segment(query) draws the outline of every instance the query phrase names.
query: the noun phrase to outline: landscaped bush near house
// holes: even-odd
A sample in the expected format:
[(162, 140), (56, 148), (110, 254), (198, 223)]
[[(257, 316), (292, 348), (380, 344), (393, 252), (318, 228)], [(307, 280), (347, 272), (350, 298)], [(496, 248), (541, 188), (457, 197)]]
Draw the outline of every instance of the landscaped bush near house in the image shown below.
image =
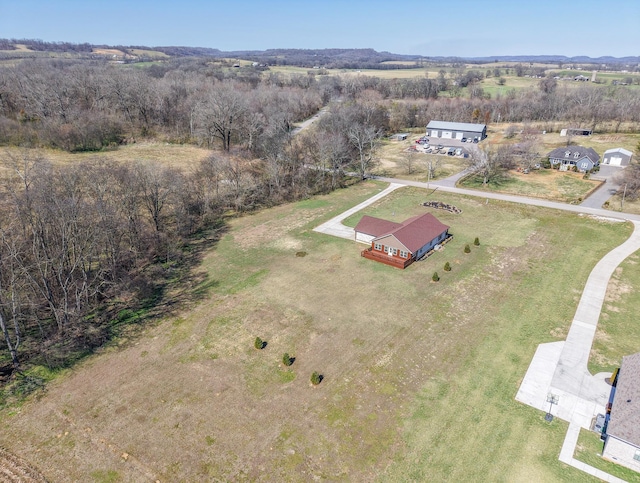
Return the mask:
[(434, 272), (433, 276), (432, 277), (432, 281), (437, 282), (438, 282), (440, 278), (439, 277), (437, 272)]

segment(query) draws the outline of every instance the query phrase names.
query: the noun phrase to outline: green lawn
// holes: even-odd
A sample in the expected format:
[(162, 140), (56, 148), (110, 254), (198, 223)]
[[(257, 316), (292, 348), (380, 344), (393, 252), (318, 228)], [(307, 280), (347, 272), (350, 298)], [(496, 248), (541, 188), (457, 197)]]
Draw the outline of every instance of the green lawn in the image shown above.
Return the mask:
[(501, 174), (490, 180), (487, 185), (483, 185), (483, 179), (479, 176), (471, 176), (461, 180), (460, 186), (481, 190), (531, 197), (543, 198), (566, 203), (580, 203), (593, 190), (601, 184), (595, 180), (583, 179), (583, 174), (546, 169), (532, 171), (526, 175), (510, 171)]
[(640, 272), (637, 267), (640, 260), (639, 255), (636, 253), (623, 262), (616, 270), (609, 284), (598, 327), (598, 331), (590, 354), (589, 369), (592, 373), (605, 372), (611, 372), (614, 368), (619, 367), (623, 356), (632, 354), (640, 351), (640, 332), (637, 328), (638, 324), (636, 307), (640, 306)]
[(587, 430), (581, 429), (574, 457), (580, 461), (624, 480), (630, 483), (640, 483), (640, 473), (634, 471), (609, 461), (605, 460), (601, 457), (603, 449), (603, 442), (598, 434)]

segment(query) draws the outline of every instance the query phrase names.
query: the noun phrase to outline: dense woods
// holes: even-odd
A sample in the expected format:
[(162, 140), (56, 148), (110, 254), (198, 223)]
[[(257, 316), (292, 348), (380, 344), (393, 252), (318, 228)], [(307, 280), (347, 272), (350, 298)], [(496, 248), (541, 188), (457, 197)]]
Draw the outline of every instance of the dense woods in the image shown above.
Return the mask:
[[(0, 145), (22, 146), (21, 155), (3, 155), (2, 166), (6, 175), (0, 192), (0, 326), (3, 336), (2, 359), (18, 369), (26, 360), (51, 367), (63, 366), (108, 340), (115, 324), (157, 303), (167, 282), (188, 269), (194, 244), (209, 230), (222, 230), (226, 216), (335, 189), (344, 185), (345, 172), (354, 171), (363, 179), (374, 166), (379, 139), (389, 132), (424, 126), (432, 119), (471, 122), (537, 122), (551, 131), (558, 120), (594, 129), (606, 124), (616, 131), (640, 123), (640, 92), (620, 86), (586, 85), (570, 89), (551, 78), (541, 78), (538, 88), (492, 97), (484, 93), (479, 83), (486, 71), (458, 69), (442, 70), (436, 77), (388, 80), (360, 75), (328, 76), (312, 71), (307, 75), (281, 75), (252, 66), (235, 69), (201, 59), (175, 60), (142, 68), (98, 61), (28, 60), (0, 68)], [(122, 165), (100, 159), (100, 151), (146, 139), (175, 143), (194, 143), (211, 150), (211, 156), (183, 172), (137, 160)], [(95, 160), (56, 167), (33, 154), (33, 147), (51, 147), (72, 152), (96, 151)], [(312, 129), (295, 136), (293, 126), (329, 104), (331, 109)]]

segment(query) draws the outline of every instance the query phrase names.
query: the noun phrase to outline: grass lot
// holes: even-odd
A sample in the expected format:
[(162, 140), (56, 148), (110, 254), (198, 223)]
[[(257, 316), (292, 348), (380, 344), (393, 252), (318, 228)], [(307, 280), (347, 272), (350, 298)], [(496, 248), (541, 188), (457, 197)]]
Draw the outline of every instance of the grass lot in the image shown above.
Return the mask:
[[(28, 150), (27, 153), (31, 156), (40, 156), (56, 164), (67, 164), (94, 159), (103, 159), (120, 162), (130, 162), (134, 160), (141, 160), (155, 162), (168, 166), (180, 169), (187, 169), (196, 166), (198, 162), (210, 155), (211, 151), (190, 145), (151, 143), (142, 143), (130, 144), (121, 146), (116, 149), (96, 152), (71, 153), (59, 150), (47, 149)], [(19, 157), (25, 154), (23, 148), (9, 147), (0, 147), (0, 158), (7, 155)]]
[[(438, 193), (438, 199), (462, 208), (462, 215), (433, 211), (450, 228), (455, 238), (439, 253), (402, 271), (367, 260), (358, 254), (364, 245), (312, 232), (313, 227), (385, 188), (383, 184), (368, 182), (331, 194), (233, 219), (225, 236), (205, 257), (200, 269), (206, 280), (197, 286), (180, 288), (207, 295), (200, 303), (183, 310), (177, 308), (137, 337), (105, 351), (59, 379), (31, 403), (2, 412), (1, 445), (36, 465), (52, 481), (191, 481), (222, 480), (297, 481), (313, 479), (371, 481), (596, 481), (556, 460), (567, 428), (563, 421), (545, 422), (543, 413), (515, 402), (514, 397), (538, 343), (564, 339), (585, 281), (596, 261), (630, 234), (630, 226), (549, 210)], [(426, 191), (403, 187), (364, 211), (400, 220), (425, 211)], [(316, 370), (326, 377), (318, 387), (311, 387), (308, 376)], [(289, 369), (280, 364), (283, 351), (297, 358)], [(465, 255), (462, 248), (477, 236), (482, 244)], [(261, 352), (252, 347), (256, 335), (269, 342)], [(442, 276), (439, 283), (430, 282), (434, 270)], [(446, 260), (452, 264), (452, 272), (441, 270)]]
[(461, 181), (460, 186), (493, 192), (497, 192), (530, 197), (534, 197), (569, 203), (578, 203), (582, 200), (593, 190), (600, 186), (600, 181), (584, 180), (582, 174), (548, 169), (533, 170), (528, 174), (519, 173), (514, 171), (510, 171), (492, 181), (485, 187), (482, 178), (475, 176), (469, 177)]
[(624, 467), (609, 461), (602, 459), (601, 455), (603, 450), (603, 442), (598, 434), (581, 429), (574, 457), (580, 461), (620, 478), (630, 483), (640, 483), (640, 474)]
[(640, 260), (638, 254), (634, 254), (622, 263), (615, 271), (609, 284), (589, 362), (589, 370), (593, 373), (611, 371), (620, 365), (622, 357), (638, 352), (640, 348), (640, 332), (636, 330), (637, 324), (637, 311), (633, 309), (640, 304), (640, 274), (637, 266)]
[(414, 167), (415, 171), (411, 174), (408, 174), (402, 164), (402, 159), (407, 156), (406, 149), (415, 144), (415, 140), (424, 135), (424, 129), (419, 129), (417, 133), (412, 134), (406, 141), (400, 141), (384, 140), (377, 154), (379, 160), (379, 164), (374, 171), (377, 175), (417, 181), (427, 181), (427, 163), (430, 160), (434, 162), (439, 161), (440, 163), (436, 171), (435, 175), (432, 179), (442, 179), (457, 173), (465, 169), (467, 163), (463, 158), (444, 155), (439, 155), (427, 154), (420, 152), (414, 153)]

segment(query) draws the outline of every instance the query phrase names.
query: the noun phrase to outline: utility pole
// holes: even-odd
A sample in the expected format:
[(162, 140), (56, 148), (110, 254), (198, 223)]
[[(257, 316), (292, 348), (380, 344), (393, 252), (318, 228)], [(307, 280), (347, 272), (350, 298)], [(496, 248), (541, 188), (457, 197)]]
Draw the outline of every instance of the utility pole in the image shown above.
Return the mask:
[(627, 183), (625, 183), (623, 194), (623, 196), (621, 200), (621, 211), (623, 211), (623, 206), (626, 194), (627, 187)]

